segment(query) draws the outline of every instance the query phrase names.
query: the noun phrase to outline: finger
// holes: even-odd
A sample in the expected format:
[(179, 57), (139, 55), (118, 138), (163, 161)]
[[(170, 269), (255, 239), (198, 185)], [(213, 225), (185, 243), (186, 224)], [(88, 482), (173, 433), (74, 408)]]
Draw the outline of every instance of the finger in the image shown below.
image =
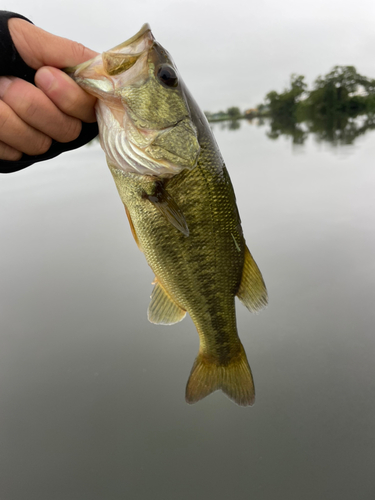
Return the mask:
[(96, 121), (94, 106), (97, 99), (83, 91), (68, 75), (57, 69), (52, 67), (42, 67), (37, 72), (35, 78), (35, 83), (62, 112), (68, 115), (89, 123)]
[(9, 30), (14, 44), (23, 60), (32, 68), (37, 69), (43, 66), (53, 66), (59, 68), (63, 68), (76, 65), (95, 57), (97, 53), (74, 41), (53, 35), (26, 21), (18, 18), (11, 18), (8, 23)]
[(48, 150), (51, 144), (51, 139), (44, 134), (36, 130), (27, 124), (22, 120), (17, 115), (5, 102), (0, 101), (0, 141), (1, 141), (13, 148), (29, 155), (36, 155), (44, 153)]
[(22, 153), (19, 151), (0, 141), (0, 159), (3, 160), (17, 161), (18, 160), (22, 157)]
[(58, 109), (42, 91), (29, 83), (21, 79), (12, 77), (0, 77), (0, 98), (26, 123), (35, 129), (56, 140), (63, 143), (71, 141), (75, 139), (79, 136), (82, 126), (81, 121), (65, 114)]

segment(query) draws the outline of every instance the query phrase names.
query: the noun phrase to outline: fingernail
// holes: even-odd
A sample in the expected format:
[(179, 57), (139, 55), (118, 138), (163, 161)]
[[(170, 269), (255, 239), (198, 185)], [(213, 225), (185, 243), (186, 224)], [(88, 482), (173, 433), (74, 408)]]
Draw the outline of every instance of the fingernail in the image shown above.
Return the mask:
[(7, 76), (4, 76), (0, 77), (0, 98), (2, 98), (13, 81), (13, 78), (5, 77)]
[(47, 68), (40, 68), (37, 73), (37, 81), (38, 87), (39, 87), (44, 91), (49, 91), (56, 80), (56, 79), (52, 72)]

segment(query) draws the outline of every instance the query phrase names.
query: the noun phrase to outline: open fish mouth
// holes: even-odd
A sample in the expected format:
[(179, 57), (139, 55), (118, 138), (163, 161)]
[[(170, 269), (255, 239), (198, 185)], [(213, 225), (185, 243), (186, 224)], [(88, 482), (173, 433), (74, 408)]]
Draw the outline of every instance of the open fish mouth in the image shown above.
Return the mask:
[[(137, 65), (137, 71), (128, 71), (141, 59), (147, 57), (147, 51), (152, 46), (154, 39), (149, 24), (144, 24), (139, 32), (128, 40), (110, 50), (98, 55), (94, 58), (78, 65), (74, 67), (66, 68), (65, 72), (69, 74), (77, 83), (89, 93), (99, 98), (109, 98), (108, 94), (112, 94), (125, 83), (129, 85), (132, 83), (132, 79), (139, 81), (142, 75), (139, 69), (140, 64)], [(114, 78), (122, 74), (122, 78)]]
[(200, 151), (197, 129), (192, 121), (184, 92), (184, 86), (173, 60), (166, 50), (154, 40), (149, 24), (145, 24), (138, 33), (125, 42), (83, 64), (64, 70), (85, 90), (98, 98), (96, 110), (100, 134), (101, 145), (111, 163), (122, 170), (128, 172), (165, 177), (173, 176), (185, 169), (191, 169), (196, 166)]

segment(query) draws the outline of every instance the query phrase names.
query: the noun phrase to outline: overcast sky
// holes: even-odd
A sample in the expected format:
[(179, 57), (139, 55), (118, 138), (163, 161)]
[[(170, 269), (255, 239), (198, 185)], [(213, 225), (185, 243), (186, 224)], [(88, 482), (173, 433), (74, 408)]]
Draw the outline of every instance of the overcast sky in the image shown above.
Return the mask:
[(50, 32), (76, 40), (100, 52), (113, 47), (136, 33), (144, 22), (149, 22), (155, 37), (172, 55), (186, 83), (203, 110), (216, 111), (235, 104), (244, 110), (261, 102), (267, 92), (274, 89), (280, 91), (288, 84), (290, 73), (304, 74), (310, 84), (320, 74), (325, 74), (335, 65), (354, 65), (359, 72), (375, 79), (375, 0), (283, 0), (267, 0), (262, 2), (251, 0), (89, 0), (8, 0), (3, 2), (1, 8), (18, 12), (28, 17), (37, 25)]

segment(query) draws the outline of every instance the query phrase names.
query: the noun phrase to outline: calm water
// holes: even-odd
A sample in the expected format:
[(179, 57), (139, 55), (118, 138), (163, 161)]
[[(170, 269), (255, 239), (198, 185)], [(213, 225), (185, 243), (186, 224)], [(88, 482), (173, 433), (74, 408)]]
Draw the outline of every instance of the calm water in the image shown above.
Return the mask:
[(333, 150), (308, 138), (303, 149), (293, 148), (289, 139), (268, 140), (263, 129), (244, 123), (237, 132), (214, 128), (234, 184), (247, 242), (263, 273), (269, 291), (270, 306), (254, 317), (238, 302), (238, 327), (255, 377), (257, 399), (254, 408), (239, 408), (218, 392), (192, 407), (184, 402), (185, 385), (198, 349), (198, 336), (190, 319), (171, 327), (150, 325), (146, 316), (153, 275), (133, 241), (124, 210), (97, 144), (19, 173), (0, 177), (1, 284), (0, 289), (0, 500), (106, 500), (135, 499), (188, 500), (192, 499), (311, 500), (375, 499), (375, 257), (375, 133), (361, 137), (353, 147)]

